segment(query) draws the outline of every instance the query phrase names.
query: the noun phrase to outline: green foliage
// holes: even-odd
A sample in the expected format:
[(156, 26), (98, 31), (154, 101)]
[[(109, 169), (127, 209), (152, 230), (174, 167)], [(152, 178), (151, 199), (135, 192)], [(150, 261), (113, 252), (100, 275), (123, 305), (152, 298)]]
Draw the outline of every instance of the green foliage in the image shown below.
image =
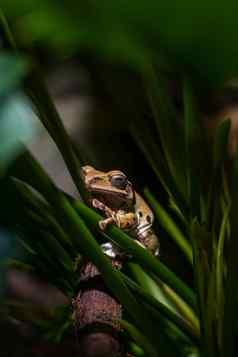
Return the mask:
[(27, 64), (26, 60), (22, 57), (14, 55), (12, 55), (8, 53), (2, 53), (0, 59), (0, 66), (2, 75), (1, 78), (1, 82), (0, 95), (6, 97), (4, 96), (9, 95), (17, 89), (25, 75), (27, 68)]
[(150, 190), (145, 190), (145, 195), (153, 210), (162, 227), (168, 232), (171, 238), (173, 238), (183, 252), (185, 256), (188, 260), (191, 265), (193, 262), (193, 254), (191, 244), (190, 244), (174, 221), (160, 204), (153, 196), (149, 191)]
[[(81, 261), (85, 257), (91, 260), (100, 271), (106, 283), (124, 307), (125, 317), (122, 321), (128, 343), (135, 354), (155, 357), (161, 354), (168, 356), (234, 356), (237, 331), (237, 220), (238, 200), (237, 191), (238, 155), (234, 161), (230, 177), (225, 170), (230, 121), (225, 121), (217, 129), (213, 139), (209, 141), (202, 122), (196, 91), (202, 77), (205, 89), (220, 83), (238, 71), (236, 37), (236, 15), (231, 6), (221, 7), (213, 1), (205, 4), (200, 2), (192, 7), (184, 0), (177, 4), (137, 1), (107, 1), (84, 3), (69, 1), (60, 5), (55, 1), (35, 1), (29, 0), (19, 5), (3, 1), (1, 5), (6, 12), (10, 28), (2, 12), (1, 21), (6, 43), (11, 55), (0, 55), (0, 71), (3, 75), (0, 89), (2, 104), (0, 112), (0, 125), (7, 123), (3, 139), (8, 141), (1, 156), (8, 161), (1, 173), (0, 192), (5, 207), (0, 212), (0, 224), (17, 232), (18, 241), (25, 253), (25, 259), (8, 261), (8, 265), (36, 273), (58, 288), (71, 300), (78, 292)], [(154, 212), (159, 224), (187, 258), (194, 280), (194, 290), (162, 262), (137, 244), (127, 234), (113, 225), (102, 234), (97, 224), (101, 217), (83, 202), (87, 196), (78, 173), (83, 160), (75, 148), (46, 89), (37, 64), (28, 74), (21, 56), (15, 54), (23, 49), (31, 51), (35, 42), (57, 54), (69, 55), (78, 51), (93, 53), (109, 62), (122, 63), (139, 74), (147, 109), (146, 117), (130, 118), (131, 112), (126, 108), (122, 111), (128, 118), (132, 135), (164, 191), (167, 201), (160, 203), (156, 192), (145, 189), (145, 195)], [(18, 118), (14, 111), (15, 105), (11, 100), (23, 78), (25, 73), (24, 91), (33, 104), (38, 119), (42, 122), (59, 149), (82, 199), (76, 200), (59, 190), (38, 163), (21, 143), (21, 153), (14, 148), (20, 139), (28, 140), (28, 125), (22, 132), (18, 130)], [(46, 318), (28, 312), (27, 317), (46, 329), (48, 338), (58, 341), (72, 328), (71, 308), (68, 304)], [(109, 260), (101, 251), (100, 242), (106, 239), (115, 242), (132, 257), (124, 272), (113, 269)], [(168, 73), (178, 73), (182, 84), (182, 109), (179, 115), (168, 91)], [(8, 312), (19, 319), (24, 307), (9, 302)], [(28, 116), (28, 104), (17, 96), (17, 106)], [(220, 41), (213, 41), (219, 29)]]
[(28, 100), (19, 90), (21, 84), (27, 69), (27, 62), (24, 57), (19, 56), (7, 53), (2, 53), (0, 57), (0, 72), (2, 73), (1, 77), (0, 94), (0, 103), (1, 107), (0, 112), (0, 139), (1, 143), (0, 152), (0, 169), (1, 175), (7, 166), (9, 161), (15, 157), (20, 150), (22, 150), (22, 144), (31, 140), (37, 131), (33, 119), (33, 112), (30, 106), (30, 102)]
[(18, 1), (10, 1), (2, 0), (1, 7), (8, 16), (17, 38), (25, 46), (30, 46), (35, 43), (41, 43), (65, 55), (65, 53), (72, 54), (80, 48), (97, 54), (104, 58), (109, 58), (137, 68), (143, 69), (148, 66), (148, 60), (154, 58), (165, 66), (174, 63), (181, 72), (185, 69), (197, 79), (203, 88), (208, 85), (216, 86), (221, 84), (232, 76), (236, 75), (238, 70), (236, 41), (237, 37), (237, 21), (236, 16), (237, 4), (235, 0), (217, 2), (213, 0), (207, 1), (203, 0), (192, 4), (187, 0), (162, 2), (154, 0), (127, 1), (123, 0), (117, 1), (104, 0), (99, 3), (92, 1), (88, 2), (71, 0), (59, 3), (55, 0), (45, 0), (40, 3), (36, 0)]

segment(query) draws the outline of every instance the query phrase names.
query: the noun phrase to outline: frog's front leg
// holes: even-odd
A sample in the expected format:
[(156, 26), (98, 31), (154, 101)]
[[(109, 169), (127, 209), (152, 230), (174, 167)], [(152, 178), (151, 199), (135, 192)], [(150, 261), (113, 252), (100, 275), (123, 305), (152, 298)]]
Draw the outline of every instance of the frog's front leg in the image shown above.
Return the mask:
[(129, 230), (131, 228), (136, 224), (136, 215), (133, 213), (126, 213), (119, 211), (117, 213), (113, 212), (111, 216), (103, 220), (99, 221), (99, 225), (102, 230), (105, 230), (109, 224), (115, 224), (121, 229)]
[(99, 226), (102, 231), (105, 231), (108, 225), (114, 223), (116, 223), (116, 218), (114, 212), (107, 206), (97, 199), (93, 199), (92, 202), (91, 201), (93, 207), (103, 212), (108, 217), (105, 219), (103, 219), (99, 221)]
[(110, 224), (116, 224), (119, 228), (124, 229), (129, 229), (133, 227), (137, 222), (137, 217), (134, 213), (130, 212), (126, 213), (125, 211), (120, 210), (116, 212), (115, 212), (97, 199), (93, 199), (92, 202), (92, 206), (104, 212), (107, 217), (108, 218), (99, 221), (99, 226), (102, 231), (106, 230), (107, 226)]
[(123, 213), (119, 211), (120, 212), (115, 213), (114, 211), (111, 216), (105, 219), (99, 221), (99, 226), (102, 231), (106, 230), (107, 226), (110, 224), (115, 224), (121, 229), (125, 229), (127, 230), (133, 227), (136, 223), (136, 215), (133, 213)]
[(114, 217), (109, 217), (105, 219), (99, 221), (99, 223), (98, 223), (101, 230), (104, 231), (105, 231), (108, 225), (111, 224), (115, 223), (115, 221)]
[(113, 211), (107, 206), (97, 199), (93, 199), (92, 202), (91, 201), (93, 207), (97, 209), (102, 211), (103, 212), (109, 217), (113, 215)]

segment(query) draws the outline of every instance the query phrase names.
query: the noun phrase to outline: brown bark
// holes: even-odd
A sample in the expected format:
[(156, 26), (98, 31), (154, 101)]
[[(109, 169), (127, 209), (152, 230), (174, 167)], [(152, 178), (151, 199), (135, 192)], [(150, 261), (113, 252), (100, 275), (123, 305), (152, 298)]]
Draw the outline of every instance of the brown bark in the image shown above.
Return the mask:
[(121, 337), (121, 329), (118, 321), (121, 319), (121, 305), (105, 285), (102, 277), (95, 266), (91, 262), (86, 262), (81, 272), (81, 289), (74, 303), (74, 318), (76, 331), (79, 342), (80, 356), (89, 357), (124, 357), (125, 353)]

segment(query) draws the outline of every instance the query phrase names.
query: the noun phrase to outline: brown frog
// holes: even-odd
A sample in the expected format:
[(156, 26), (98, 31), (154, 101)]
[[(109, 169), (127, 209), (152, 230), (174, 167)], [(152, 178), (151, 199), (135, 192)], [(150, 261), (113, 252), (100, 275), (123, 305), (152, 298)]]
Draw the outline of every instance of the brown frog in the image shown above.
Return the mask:
[[(151, 210), (140, 195), (134, 190), (132, 185), (124, 173), (118, 170), (114, 170), (107, 172), (103, 172), (95, 169), (91, 166), (84, 166), (81, 170), (81, 176), (84, 182), (86, 188), (90, 196), (90, 204), (95, 208), (103, 212), (106, 218), (99, 222), (100, 229), (104, 231), (108, 225), (113, 223), (130, 234), (136, 241), (155, 255), (159, 255), (159, 244), (158, 239), (151, 228), (154, 218), (153, 214)], [(110, 243), (106, 243), (102, 245), (102, 247), (105, 253), (113, 258), (117, 257), (118, 251), (115, 246)]]

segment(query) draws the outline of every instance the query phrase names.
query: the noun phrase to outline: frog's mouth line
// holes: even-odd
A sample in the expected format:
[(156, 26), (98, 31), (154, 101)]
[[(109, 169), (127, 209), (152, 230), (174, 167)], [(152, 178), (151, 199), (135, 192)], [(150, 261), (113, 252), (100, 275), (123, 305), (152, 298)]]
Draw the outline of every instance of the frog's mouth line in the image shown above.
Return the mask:
[(129, 196), (130, 196), (131, 192), (125, 192), (121, 190), (117, 189), (113, 190), (105, 189), (97, 187), (93, 187), (88, 188), (88, 190), (89, 192), (102, 193), (106, 195), (110, 195), (109, 194), (125, 198)]

